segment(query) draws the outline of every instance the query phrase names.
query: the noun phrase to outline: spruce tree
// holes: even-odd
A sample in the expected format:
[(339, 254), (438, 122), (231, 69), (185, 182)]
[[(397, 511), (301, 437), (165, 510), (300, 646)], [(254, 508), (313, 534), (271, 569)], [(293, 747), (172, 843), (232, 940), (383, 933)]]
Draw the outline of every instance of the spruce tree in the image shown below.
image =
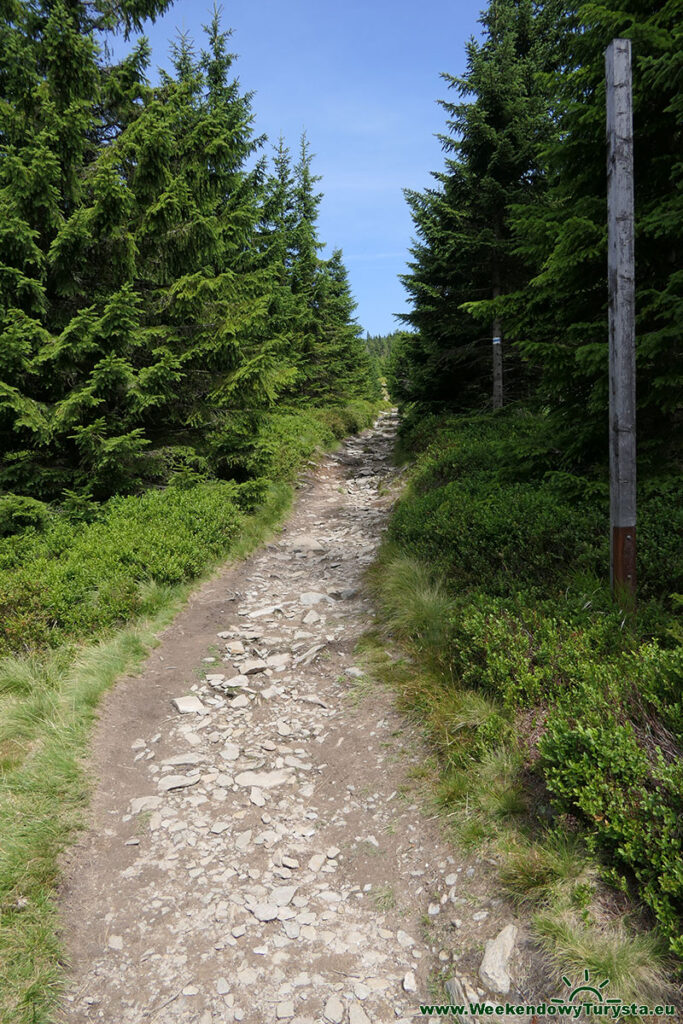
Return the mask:
[(268, 280), (267, 342), (280, 366), (282, 386), (274, 397), (279, 397), (281, 390), (288, 396), (302, 379), (301, 362), (301, 336), (304, 332), (307, 308), (304, 298), (293, 293), (292, 286), (292, 271), (294, 259), (294, 235), (297, 224), (295, 204), (295, 184), (289, 149), (281, 136), (273, 152), (271, 169), (264, 184), (258, 245), (261, 253), (260, 265), (267, 271)]
[(301, 396), (306, 398), (310, 395), (309, 382), (311, 374), (315, 375), (319, 334), (316, 318), (317, 291), (320, 279), (320, 267), (319, 252), (324, 248), (317, 235), (317, 221), (322, 195), (314, 190), (321, 177), (312, 172), (313, 155), (305, 131), (300, 138), (299, 157), (294, 167), (293, 205), (294, 209), (294, 221), (291, 237), (291, 253), (290, 286), (297, 303), (297, 320), (298, 354), (302, 383)]
[(335, 249), (328, 260), (321, 262), (316, 290), (315, 318), (317, 338), (308, 373), (308, 393), (317, 403), (327, 403), (349, 398), (378, 398), (380, 391), (376, 370), (361, 336), (362, 329), (353, 316), (357, 305), (351, 293), (348, 277), (341, 250)]
[[(109, 7), (64, 3), (27, 3), (11, 0), (0, 17), (0, 43), (3, 49), (3, 66), (0, 72), (0, 209), (4, 242), (0, 259), (0, 330), (3, 336), (0, 393), (0, 449), (3, 453), (0, 485), (50, 494), (71, 480), (66, 457), (53, 444), (68, 417), (54, 416), (54, 404), (74, 371), (58, 338), (80, 308), (77, 275), (60, 273), (58, 240), (71, 230), (83, 241), (85, 230), (76, 228), (87, 182), (103, 140), (115, 129), (111, 119), (135, 90), (135, 63), (140, 53), (106, 74), (96, 36), (103, 28), (131, 28), (142, 18), (161, 12), (167, 3), (121, 3), (115, 19)], [(55, 374), (50, 363), (55, 352), (62, 360)]]
[[(144, 66), (145, 43), (115, 78), (118, 92), (106, 107), (126, 112), (106, 142), (95, 148), (89, 172), (77, 181), (81, 195), (66, 202), (46, 255), (45, 287), (48, 301), (40, 351), (33, 354), (28, 392), (13, 391), (13, 444), (24, 423), (34, 424), (33, 435), (23, 452), (12, 452), (6, 472), (25, 488), (33, 478), (47, 495), (64, 486), (93, 487), (97, 495), (134, 487), (158, 471), (163, 452), (152, 458), (150, 449), (188, 438), (238, 393), (242, 404), (272, 391), (272, 370), (260, 349), (267, 309), (267, 278), (254, 264), (254, 233), (258, 219), (262, 166), (247, 173), (244, 165), (260, 142), (252, 138), (250, 96), (242, 96), (230, 73), (232, 60), (216, 14), (208, 31), (209, 49), (197, 59), (188, 40), (180, 39), (173, 51), (174, 74), (164, 76), (158, 89), (151, 89), (132, 74)], [(97, 106), (90, 101), (92, 120)]]
[(541, 397), (557, 427), (557, 445), (568, 464), (606, 463), (608, 384), (604, 50), (613, 37), (624, 36), (633, 40), (633, 71), (636, 245), (637, 385), (639, 450), (642, 458), (660, 458), (675, 439), (680, 390), (680, 325), (683, 314), (683, 279), (680, 272), (683, 213), (680, 186), (681, 115), (683, 111), (677, 73), (680, 63), (680, 24), (683, 7), (680, 1), (609, 0), (600, 4), (575, 4), (559, 22), (556, 73), (547, 81), (557, 118), (557, 133), (546, 154), (549, 189), (545, 203), (533, 209), (515, 211), (514, 226), (518, 250), (538, 269), (529, 287), (519, 293), (509, 312), (527, 358), (543, 369)]
[[(447, 156), (444, 170), (433, 175), (438, 185), (422, 193), (406, 192), (417, 232), (408, 274), (402, 277), (414, 309), (402, 319), (417, 331), (402, 343), (399, 398), (462, 407), (487, 402), (491, 386), (490, 353), (491, 323), (500, 319), (503, 295), (521, 286), (529, 272), (513, 247), (509, 225), (510, 205), (536, 203), (543, 187), (539, 152), (552, 127), (539, 75), (548, 56), (544, 22), (531, 0), (493, 0), (482, 17), (485, 34), (482, 43), (471, 39), (467, 46), (467, 68), (464, 76), (443, 75), (449, 86), (460, 94), (461, 102), (441, 101), (447, 115), (448, 132), (439, 137)], [(517, 381), (515, 391), (519, 392), (523, 382)]]

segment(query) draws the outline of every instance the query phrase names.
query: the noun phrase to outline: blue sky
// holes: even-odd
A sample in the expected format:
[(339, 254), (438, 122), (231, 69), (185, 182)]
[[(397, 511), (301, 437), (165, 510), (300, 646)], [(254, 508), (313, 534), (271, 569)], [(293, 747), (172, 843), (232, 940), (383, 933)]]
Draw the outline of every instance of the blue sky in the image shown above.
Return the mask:
[[(294, 153), (302, 130), (306, 129), (315, 157), (313, 170), (323, 176), (319, 186), (324, 195), (319, 218), (320, 238), (331, 248), (341, 246), (358, 306), (357, 319), (372, 334), (387, 333), (398, 326), (392, 315), (406, 309), (405, 293), (397, 277), (404, 271), (413, 227), (401, 188), (423, 189), (430, 181), (430, 171), (440, 169), (443, 159), (436, 133), (444, 129), (444, 112), (436, 101), (449, 93), (439, 72), (460, 73), (464, 70), (466, 39), (479, 33), (478, 16), (486, 0), (348, 0), (344, 3), (316, 0), (231, 0), (223, 9), (223, 26), (233, 28), (232, 49), (238, 56), (235, 69), (244, 90), (254, 91), (255, 130), (275, 142), (281, 132)], [(152, 46), (154, 67), (168, 65), (168, 44), (180, 27), (200, 42), (211, 8), (210, 0), (177, 0), (169, 12), (146, 30)]]

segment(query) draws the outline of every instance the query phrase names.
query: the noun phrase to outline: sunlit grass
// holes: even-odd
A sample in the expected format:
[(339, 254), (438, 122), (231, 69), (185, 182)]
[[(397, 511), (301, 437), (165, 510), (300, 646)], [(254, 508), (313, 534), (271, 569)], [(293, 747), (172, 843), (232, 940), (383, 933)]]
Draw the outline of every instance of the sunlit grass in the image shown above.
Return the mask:
[(562, 913), (544, 913), (536, 916), (534, 926), (548, 960), (558, 975), (565, 975), (572, 979), (581, 979), (587, 969), (592, 979), (609, 979), (609, 986), (605, 988), (605, 998), (619, 998), (626, 1003), (636, 1001), (639, 1005), (663, 1001), (668, 989), (666, 946), (654, 933), (630, 934), (621, 922), (602, 929), (578, 921), (568, 912)]
[(510, 845), (500, 872), (501, 880), (516, 903), (547, 904), (554, 901), (580, 902), (585, 901), (595, 883), (598, 873), (596, 867), (588, 857), (581, 839), (574, 833), (554, 830), (542, 836), (542, 842), (533, 843), (519, 839)]

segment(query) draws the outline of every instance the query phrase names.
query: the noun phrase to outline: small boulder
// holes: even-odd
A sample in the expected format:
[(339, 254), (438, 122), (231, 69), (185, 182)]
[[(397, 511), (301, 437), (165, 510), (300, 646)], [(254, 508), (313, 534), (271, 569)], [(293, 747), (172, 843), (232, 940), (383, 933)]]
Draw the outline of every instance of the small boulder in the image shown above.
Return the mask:
[(417, 987), (415, 975), (413, 971), (408, 971), (405, 975), (402, 983), (404, 991), (409, 992), (417, 992)]
[(479, 970), (479, 975), (486, 988), (501, 995), (507, 995), (510, 989), (511, 981), (507, 968), (510, 956), (513, 950), (517, 934), (517, 928), (512, 924), (507, 926), (493, 939), (486, 942), (484, 957)]

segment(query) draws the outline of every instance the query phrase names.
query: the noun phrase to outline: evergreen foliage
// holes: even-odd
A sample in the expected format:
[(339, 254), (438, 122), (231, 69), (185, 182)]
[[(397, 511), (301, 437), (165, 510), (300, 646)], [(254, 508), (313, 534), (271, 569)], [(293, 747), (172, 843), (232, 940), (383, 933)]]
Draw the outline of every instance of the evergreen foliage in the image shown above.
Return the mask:
[(467, 68), (464, 76), (442, 75), (462, 101), (440, 101), (447, 114), (447, 133), (440, 136), (446, 159), (444, 169), (433, 174), (437, 184), (423, 192), (405, 191), (417, 232), (408, 273), (402, 278), (414, 309), (402, 317), (416, 332), (403, 340), (394, 378), (396, 398), (404, 402), (417, 401), (430, 406), (467, 407), (484, 403), (490, 391), (490, 351), (491, 323), (499, 317), (497, 297), (521, 286), (529, 277), (528, 267), (513, 246), (509, 223), (510, 204), (532, 205), (545, 186), (539, 163), (539, 149), (550, 133), (551, 122), (540, 74), (549, 61), (547, 18), (534, 16), (535, 6), (530, 0), (494, 0), (481, 18), (485, 33), (483, 43), (471, 39), (467, 46)]
[(632, 39), (635, 183), (638, 440), (641, 454), (660, 460), (672, 439), (680, 404), (680, 325), (683, 318), (683, 276), (680, 269), (683, 204), (681, 193), (681, 23), (683, 4), (678, 0), (610, 0), (571, 5), (558, 24), (558, 69), (550, 80), (557, 129), (545, 154), (548, 184), (545, 201), (530, 209), (515, 208), (511, 217), (518, 251), (537, 269), (530, 285), (511, 299), (509, 312), (522, 353), (542, 369), (541, 397), (554, 414), (564, 450), (574, 463), (603, 457), (607, 416), (607, 276), (604, 49), (617, 36)]
[(106, 63), (99, 40), (104, 29), (132, 30), (167, 6), (158, 2), (121, 4), (115, 18), (109, 7), (13, 2), (0, 21), (0, 37), (7, 59), (0, 74), (0, 217), (2, 240), (0, 275), (0, 487), (13, 493), (50, 501), (70, 493), (98, 499), (167, 482), (169, 468), (203, 459), (206, 447), (222, 448), (222, 472), (227, 466), (225, 446), (257, 433), (263, 412), (282, 404), (375, 397), (378, 389), (352, 317), (354, 307), (340, 253), (321, 260), (316, 223), (320, 201), (306, 136), (294, 171), (281, 140), (270, 175), (253, 127), (252, 97), (242, 92), (233, 72), (233, 58), (216, 10), (205, 32), (205, 48), (198, 52), (182, 34), (172, 47), (172, 66), (155, 88), (145, 79), (151, 51), (144, 37), (115, 67)]
[(365, 344), (372, 358), (376, 360), (385, 372), (393, 346), (401, 332), (397, 331), (384, 335), (371, 335), (367, 333), (365, 339)]
[(680, 0), (573, 3), (569, 0), (492, 0), (482, 18), (483, 40), (467, 44), (467, 70), (463, 77), (443, 76), (467, 103), (444, 102), (448, 131), (441, 139), (448, 157), (433, 186), (422, 193), (406, 192), (417, 230), (409, 273), (403, 278), (413, 309), (403, 318), (416, 331), (398, 346), (389, 378), (395, 396), (401, 403), (418, 402), (429, 408), (467, 408), (487, 403), (491, 383), (489, 327), (502, 325), (506, 356), (505, 386), (507, 398), (534, 397), (551, 412), (557, 448), (566, 467), (605, 463), (608, 386), (604, 49), (616, 35), (633, 42), (637, 289), (638, 434), (642, 461), (657, 465), (670, 458), (680, 413), (680, 323), (683, 315), (680, 246), (683, 212), (681, 197)]

